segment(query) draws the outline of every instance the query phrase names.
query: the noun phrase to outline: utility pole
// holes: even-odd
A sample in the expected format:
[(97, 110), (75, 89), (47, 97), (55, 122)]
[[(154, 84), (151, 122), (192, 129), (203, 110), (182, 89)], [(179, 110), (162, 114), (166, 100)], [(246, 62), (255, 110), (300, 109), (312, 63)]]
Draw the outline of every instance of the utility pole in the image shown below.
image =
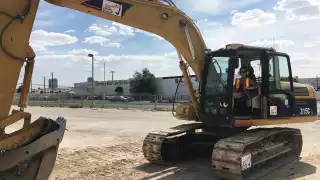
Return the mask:
[(113, 79), (115, 71), (111, 71), (112, 75), (112, 84), (114, 79), (114, 77)]
[(53, 81), (53, 71), (51, 74), (51, 82), (52, 92), (52, 94), (54, 90)]
[(92, 58), (92, 108), (94, 105), (94, 94), (95, 96), (94, 91), (94, 55), (92, 54), (88, 54), (88, 56)]
[(103, 62), (104, 64), (104, 88), (105, 86), (104, 93), (104, 99), (103, 97), (104, 101), (106, 97), (106, 86), (105, 73), (105, 61)]
[(316, 75), (316, 82), (317, 86), (316, 89), (317, 91), (319, 87), (318, 76), (319, 75)]
[(46, 82), (46, 77), (44, 75), (44, 94), (46, 91), (46, 84), (45, 86)]

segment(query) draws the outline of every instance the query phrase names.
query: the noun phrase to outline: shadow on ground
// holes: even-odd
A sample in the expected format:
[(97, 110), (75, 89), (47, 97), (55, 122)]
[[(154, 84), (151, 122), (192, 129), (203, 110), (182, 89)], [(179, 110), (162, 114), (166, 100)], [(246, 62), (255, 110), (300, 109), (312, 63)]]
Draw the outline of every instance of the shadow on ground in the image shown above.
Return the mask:
[[(142, 171), (151, 174), (147, 177), (142, 178), (139, 180), (192, 180), (196, 179), (201, 180), (220, 180), (220, 178), (215, 175), (212, 170), (210, 160), (205, 159), (201, 158), (202, 159), (189, 160), (178, 164), (164, 165), (156, 165), (148, 163), (135, 167), (136, 170)], [(273, 172), (268, 174), (262, 178), (259, 179), (264, 180), (287, 180), (294, 179), (307, 176), (316, 173), (316, 167), (307, 163), (303, 162), (299, 160), (296, 160), (284, 166)]]

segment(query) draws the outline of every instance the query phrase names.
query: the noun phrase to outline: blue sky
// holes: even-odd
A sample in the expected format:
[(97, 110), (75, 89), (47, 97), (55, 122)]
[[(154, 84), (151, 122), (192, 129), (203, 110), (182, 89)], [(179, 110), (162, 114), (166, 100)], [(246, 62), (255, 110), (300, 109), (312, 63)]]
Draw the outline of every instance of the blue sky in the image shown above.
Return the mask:
[[(49, 4), (41, 0), (30, 41), (37, 55), (36, 64), (33, 77), (33, 84), (43, 84), (43, 77), (49, 78), (52, 71), (61, 86), (73, 86), (73, 83), (84, 81), (91, 76), (91, 59), (87, 57), (87, 53), (94, 53), (97, 60), (95, 64), (95, 80), (103, 80), (103, 65), (102, 61), (106, 61), (106, 79), (111, 80), (111, 70), (115, 71), (114, 79), (126, 79), (131, 77), (135, 71), (139, 71), (146, 66), (157, 76), (173, 76), (181, 74), (175, 49), (170, 43), (158, 36), (126, 26), (70, 9), (60, 7)], [(320, 26), (318, 22), (320, 15), (320, 3), (315, 0), (270, 0), (266, 1), (256, 0), (174, 0), (177, 6), (193, 19), (195, 20), (208, 47), (214, 49), (222, 47), (229, 43), (243, 43), (252, 45), (273, 46), (280, 51), (285, 51), (291, 55), (294, 74), (303, 77), (313, 77), (320, 73), (318, 60), (320, 56), (317, 52), (320, 44)]]

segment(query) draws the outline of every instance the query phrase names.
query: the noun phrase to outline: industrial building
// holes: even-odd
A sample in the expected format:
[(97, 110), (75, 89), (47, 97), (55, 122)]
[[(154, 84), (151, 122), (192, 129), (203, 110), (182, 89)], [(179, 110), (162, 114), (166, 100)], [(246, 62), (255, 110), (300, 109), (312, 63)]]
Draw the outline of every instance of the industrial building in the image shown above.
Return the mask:
[[(103, 81), (95, 81), (94, 84), (94, 94), (97, 95), (116, 95), (115, 89), (119, 87), (123, 90), (123, 95), (130, 95), (129, 91), (130, 87), (129, 80), (114, 80), (112, 81), (110, 80), (105, 82)], [(168, 77), (158, 77), (155, 81), (157, 89), (157, 94), (155, 95), (158, 95), (162, 97), (162, 99), (172, 99), (175, 93), (176, 89), (178, 83), (181, 78), (181, 76), (170, 76)], [(74, 88), (73, 90), (75, 95), (83, 96), (92, 94), (92, 78), (87, 78), (89, 79), (85, 82), (74, 83)], [(183, 79), (180, 83), (177, 94), (177, 99), (185, 99), (188, 97), (188, 93), (185, 85)], [(197, 79), (195, 75), (191, 76), (191, 78), (193, 85), (195, 91), (198, 87), (198, 83)]]
[(58, 79), (55, 78), (47, 80), (49, 81), (48, 85), (49, 83), (49, 88), (52, 89), (57, 89), (58, 87)]
[(299, 80), (299, 82), (306, 84), (312, 85), (316, 90), (319, 90), (320, 88), (319, 89), (320, 85), (320, 81), (319, 78), (302, 78), (297, 80)]
[[(94, 87), (95, 95), (116, 95), (115, 88), (120, 87), (123, 91), (123, 95), (130, 95), (129, 91), (130, 87), (129, 80), (114, 80), (112, 81), (110, 80), (105, 82), (101, 81), (94, 81)], [(155, 81), (157, 89), (157, 95), (161, 96), (163, 100), (164, 99), (172, 99), (175, 93), (177, 85), (181, 77), (182, 76), (170, 76), (166, 77), (158, 77)], [(92, 95), (92, 78), (88, 78), (86, 82), (75, 83), (73, 91), (75, 95), (84, 96), (88, 96)], [(179, 86), (176, 99), (185, 99), (189, 96), (184, 81), (182, 81)], [(320, 81), (315, 78), (300, 78), (299, 82), (308, 84), (312, 85), (316, 90), (319, 85)], [(198, 87), (198, 82), (196, 76), (192, 74), (191, 80), (195, 91)]]

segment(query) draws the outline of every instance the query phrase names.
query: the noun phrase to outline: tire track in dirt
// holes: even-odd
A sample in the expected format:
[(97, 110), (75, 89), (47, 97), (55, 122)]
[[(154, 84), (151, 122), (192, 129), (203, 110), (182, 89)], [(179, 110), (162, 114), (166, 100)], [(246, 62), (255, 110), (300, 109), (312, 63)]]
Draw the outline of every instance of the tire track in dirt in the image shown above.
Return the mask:
[[(141, 150), (142, 140), (125, 140), (121, 143), (111, 146), (93, 147), (89, 147), (82, 149), (75, 150), (67, 148), (63, 148), (60, 150), (54, 170), (49, 180), (139, 180), (151, 180), (155, 179), (168, 180), (190, 180), (194, 179), (211, 180), (218, 179), (213, 173), (210, 164), (210, 160), (193, 160), (182, 162), (173, 166), (164, 166), (150, 165), (144, 158)], [(320, 155), (315, 154), (303, 158), (299, 161), (294, 162), (289, 164), (270, 174), (263, 178), (267, 180), (271, 179), (275, 180), (290, 179), (305, 179), (308, 175), (307, 179), (314, 179), (316, 168), (320, 168)]]
[(135, 179), (143, 176), (143, 172), (131, 170), (133, 167), (138, 164), (144, 163), (145, 161), (141, 152), (141, 141), (132, 141), (119, 144), (113, 146), (95, 147), (88, 147), (84, 149), (77, 150), (67, 149), (61, 149), (58, 155), (55, 167), (53, 172), (49, 180), (83, 180), (120, 179)]

